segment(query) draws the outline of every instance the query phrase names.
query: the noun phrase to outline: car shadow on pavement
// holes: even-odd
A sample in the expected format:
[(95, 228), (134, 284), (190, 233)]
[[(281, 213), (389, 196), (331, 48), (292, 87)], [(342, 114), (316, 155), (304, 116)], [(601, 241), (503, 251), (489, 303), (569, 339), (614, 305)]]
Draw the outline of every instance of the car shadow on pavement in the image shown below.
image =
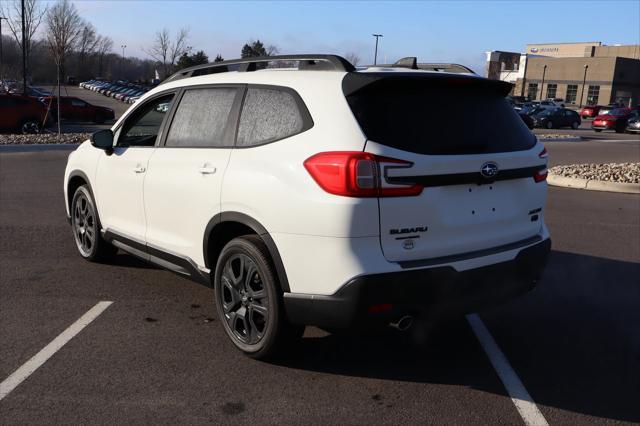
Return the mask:
[[(544, 278), (536, 290), (503, 306), (480, 313), (483, 320), (535, 402), (542, 407), (551, 407), (566, 411), (620, 421), (640, 421), (640, 290), (640, 263), (626, 262), (571, 253), (553, 251)], [(416, 333), (389, 330), (374, 336), (327, 335), (319, 332), (307, 333), (295, 354), (281, 364), (287, 367), (339, 375), (415, 382), (460, 385), (501, 395), (507, 394), (466, 321), (462, 319), (439, 325), (424, 339), (416, 339)]]

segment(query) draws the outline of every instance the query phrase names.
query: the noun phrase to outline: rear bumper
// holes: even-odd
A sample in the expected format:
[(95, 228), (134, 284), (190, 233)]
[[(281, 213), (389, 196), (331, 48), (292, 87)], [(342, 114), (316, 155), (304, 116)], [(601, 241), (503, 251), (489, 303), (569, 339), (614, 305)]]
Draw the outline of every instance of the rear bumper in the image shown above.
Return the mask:
[[(350, 328), (366, 328), (383, 326), (406, 315), (412, 315), (435, 319), (463, 314), (500, 303), (527, 292), (534, 288), (546, 263), (551, 246), (550, 238), (522, 250), (513, 260), (475, 269), (459, 272), (448, 266), (360, 276), (350, 281), (334, 294), (330, 296), (289, 293), (284, 294), (285, 309), (289, 319), (294, 323), (339, 329)], [(376, 306), (378, 312), (370, 312), (371, 306)]]

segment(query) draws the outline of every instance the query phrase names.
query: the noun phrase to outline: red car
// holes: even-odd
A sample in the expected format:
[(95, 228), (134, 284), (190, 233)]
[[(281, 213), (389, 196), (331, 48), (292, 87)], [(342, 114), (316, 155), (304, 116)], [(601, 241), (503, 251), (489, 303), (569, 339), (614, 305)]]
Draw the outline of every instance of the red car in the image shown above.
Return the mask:
[(590, 105), (582, 108), (579, 113), (582, 119), (593, 118), (597, 116), (602, 106), (598, 105)]
[[(113, 120), (115, 117), (114, 111), (109, 108), (93, 105), (81, 99), (74, 97), (61, 97), (60, 108), (60, 114), (62, 119), (80, 121), (89, 121), (97, 123), (103, 123), (108, 120)], [(51, 114), (56, 118), (57, 112), (56, 97), (45, 97), (43, 100), (45, 104), (49, 106)]]
[(616, 108), (603, 115), (599, 115), (595, 117), (592, 123), (591, 128), (597, 132), (601, 132), (603, 130), (614, 130), (618, 133), (624, 133), (628, 119), (631, 117), (634, 110), (630, 108)]
[(4, 94), (0, 96), (0, 131), (13, 131), (18, 130), (24, 133), (38, 133), (45, 125), (50, 123), (44, 103), (32, 97), (13, 94)]

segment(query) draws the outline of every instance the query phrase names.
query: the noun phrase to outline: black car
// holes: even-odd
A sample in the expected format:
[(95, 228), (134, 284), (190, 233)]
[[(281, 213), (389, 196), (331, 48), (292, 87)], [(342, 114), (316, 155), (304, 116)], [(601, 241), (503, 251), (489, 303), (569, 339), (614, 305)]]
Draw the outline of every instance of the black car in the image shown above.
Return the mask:
[(577, 130), (581, 123), (581, 118), (577, 112), (564, 108), (545, 110), (533, 116), (534, 123), (535, 127), (541, 127), (550, 129), (564, 127), (570, 127)]
[(534, 122), (533, 118), (529, 115), (525, 113), (519, 112), (518, 114), (526, 125), (531, 131), (534, 127)]
[(634, 112), (633, 110), (631, 117), (628, 119), (626, 128), (626, 132), (631, 133), (640, 133), (640, 112), (639, 110), (635, 110)]

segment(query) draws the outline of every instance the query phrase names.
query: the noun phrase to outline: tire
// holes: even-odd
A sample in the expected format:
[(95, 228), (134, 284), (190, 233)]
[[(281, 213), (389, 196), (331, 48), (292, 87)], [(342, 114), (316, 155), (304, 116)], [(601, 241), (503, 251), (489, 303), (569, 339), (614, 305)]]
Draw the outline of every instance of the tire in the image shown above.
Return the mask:
[(93, 121), (97, 124), (104, 124), (105, 122), (105, 118), (102, 116), (95, 116)]
[(554, 126), (554, 125), (552, 121), (548, 121), (546, 124), (546, 128), (548, 129), (552, 129)]
[(31, 118), (30, 118), (23, 120), (20, 125), (20, 130), (22, 134), (36, 134), (40, 133), (41, 128), (40, 125), (39, 120)]
[(86, 185), (81, 185), (76, 191), (73, 197), (70, 210), (71, 216), (71, 225), (74, 236), (74, 240), (81, 256), (85, 259), (92, 262), (101, 262), (106, 261), (113, 257), (117, 251), (117, 248), (104, 240), (100, 234), (101, 227), (96, 207), (91, 193)]
[(255, 234), (232, 239), (223, 249), (217, 261), (214, 277), (215, 301), (218, 316), (228, 337), (237, 348), (250, 357), (256, 359), (270, 359), (283, 354), (288, 347), (302, 336), (305, 326), (295, 326), (289, 323), (285, 315), (281, 289), (267, 249), (261, 238)]
[(615, 131), (617, 133), (624, 133), (625, 129), (625, 126), (616, 126)]
[(572, 130), (573, 128), (574, 130), (579, 128), (579, 123), (577, 121), (573, 121), (575, 122), (572, 122), (571, 126)]
[(595, 132), (600, 133), (602, 130), (603, 129), (593, 129)]

